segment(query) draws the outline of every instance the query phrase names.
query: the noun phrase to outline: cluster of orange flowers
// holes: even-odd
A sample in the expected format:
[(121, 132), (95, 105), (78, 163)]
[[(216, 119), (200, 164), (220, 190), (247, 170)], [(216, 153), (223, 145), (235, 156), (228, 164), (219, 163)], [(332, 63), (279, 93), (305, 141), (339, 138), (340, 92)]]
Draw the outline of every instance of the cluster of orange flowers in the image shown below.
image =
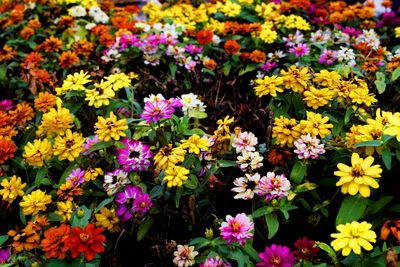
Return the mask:
[(227, 40), (224, 45), (224, 50), (225, 48), (226, 53), (235, 54), (236, 54), (240, 51), (241, 47), (241, 45), (235, 40)]
[(248, 34), (261, 31), (261, 24), (259, 23), (253, 23), (249, 24), (245, 23), (240, 24), (236, 22), (226, 21), (224, 27), (224, 34), (230, 34), (228, 33), (235, 34), (239, 34), (243, 35), (244, 34)]
[(256, 49), (257, 50), (252, 51), (251, 53), (247, 52), (242, 52), (240, 56), (243, 61), (245, 61), (249, 59), (253, 62), (257, 63), (261, 63), (266, 61), (266, 57), (265, 53), (261, 51)]
[(377, 64), (382, 60), (384, 59), (385, 49), (379, 45), (378, 49), (374, 50), (373, 50), (371, 46), (367, 43), (365, 43), (361, 42), (357, 44), (356, 43), (355, 48), (359, 50), (362, 55), (364, 56), (362, 66), (359, 68), (369, 72), (374, 72), (379, 69), (378, 68)]

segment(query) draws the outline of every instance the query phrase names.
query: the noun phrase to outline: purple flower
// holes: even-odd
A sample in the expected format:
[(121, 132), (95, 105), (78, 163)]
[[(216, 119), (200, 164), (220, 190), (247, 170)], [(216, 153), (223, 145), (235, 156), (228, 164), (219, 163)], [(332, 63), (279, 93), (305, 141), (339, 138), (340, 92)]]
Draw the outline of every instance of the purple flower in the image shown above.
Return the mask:
[[(101, 141), (99, 140), (98, 135), (93, 136), (95, 137), (90, 138), (86, 138), (85, 142), (82, 146), (87, 149), (83, 151), (82, 154), (85, 155), (87, 154), (91, 147), (93, 145)], [(92, 158), (94, 156), (95, 152), (91, 152), (90, 157)]]
[(161, 100), (163, 101), (155, 102), (154, 104), (149, 101), (148, 100), (145, 104), (144, 110), (140, 117), (145, 119), (147, 124), (153, 121), (158, 121), (163, 118), (171, 118), (171, 113), (173, 113), (174, 109), (170, 106), (169, 102), (165, 100)]
[(333, 63), (338, 57), (338, 51), (336, 50), (331, 50), (323, 49), (323, 53), (321, 54), (320, 55), (320, 60), (319, 58), (318, 63), (322, 63), (326, 62), (328, 64), (333, 64)]
[(185, 45), (186, 52), (190, 53), (191, 54), (200, 53), (203, 49), (203, 47), (197, 47), (192, 44), (188, 44), (190, 45)]
[(290, 53), (295, 53), (296, 57), (298, 57), (304, 55), (309, 54), (310, 51), (309, 50), (306, 44), (305, 43), (303, 44), (297, 44), (297, 46), (290, 49), (289, 50)]
[(127, 172), (136, 171), (142, 171), (146, 170), (151, 163), (149, 159), (154, 155), (150, 150), (150, 147), (144, 144), (139, 141), (125, 137), (121, 141), (125, 146), (127, 148), (121, 148), (117, 150), (116, 154), (118, 159), (118, 163), (122, 166), (123, 170)]
[(272, 62), (265, 62), (261, 67), (261, 69), (265, 71), (265, 70), (269, 70), (273, 68), (277, 67), (277, 63), (275, 62), (270, 63)]
[(211, 257), (207, 258), (205, 262), (200, 263), (200, 267), (231, 267), (231, 264), (227, 262), (226, 262), (218, 256), (214, 257), (216, 258)]
[(84, 177), (85, 171), (80, 169), (81, 168), (77, 168), (77, 169), (72, 170), (71, 174), (66, 178), (66, 181), (71, 180), (71, 182), (73, 186), (84, 183), (85, 181)]
[(118, 192), (116, 195), (116, 200), (115, 200), (118, 204), (118, 206), (115, 214), (120, 217), (121, 221), (126, 221), (132, 218), (132, 214), (131, 213), (132, 207), (130, 203), (132, 203), (131, 200), (136, 198), (142, 194), (142, 190), (141, 187), (137, 186), (126, 186), (122, 192)]
[(15, 107), (16, 106), (12, 105), (12, 100), (4, 100), (0, 102), (0, 110), (6, 110), (11, 109)]
[(250, 233), (254, 230), (254, 223), (247, 217), (245, 213), (237, 214), (235, 218), (229, 215), (226, 216), (226, 222), (222, 222), (221, 226), (219, 229), (221, 232), (221, 238), (227, 240), (227, 245), (231, 245), (234, 242), (239, 242), (240, 245), (244, 246), (247, 238), (252, 238), (254, 233)]
[(123, 107), (121, 107), (117, 109), (117, 113), (118, 113), (126, 117), (129, 117), (130, 114), (128, 110)]
[(255, 193), (260, 196), (265, 196), (267, 201), (269, 201), (275, 198), (281, 199), (285, 196), (289, 196), (289, 191), (291, 187), (290, 181), (286, 178), (284, 174), (280, 175), (275, 175), (275, 173), (273, 172), (269, 172), (268, 171), (267, 176), (263, 176), (258, 182), (258, 184), (256, 188)]
[(357, 28), (349, 28), (347, 25), (344, 29), (343, 27), (343, 33), (345, 33), (353, 37), (356, 37), (362, 33), (361, 31), (357, 30), (355, 29)]
[(308, 135), (302, 135), (301, 138), (297, 139), (294, 143), (294, 144), (297, 149), (293, 151), (297, 154), (299, 159), (306, 159), (310, 158), (314, 159), (318, 159), (319, 155), (325, 153), (324, 146), (324, 144), (320, 144), (320, 140), (319, 139), (315, 137), (311, 137), (310, 133), (306, 134)]
[(151, 200), (148, 194), (143, 194), (135, 198), (135, 199), (133, 203), (133, 212), (140, 212), (138, 213), (143, 214), (148, 210), (149, 210), (152, 205)]
[(296, 264), (297, 263), (294, 257), (290, 252), (289, 248), (285, 246), (277, 246), (274, 244), (272, 244), (271, 247), (272, 248), (266, 247), (265, 252), (260, 253), (258, 254), (262, 261), (263, 262), (257, 263), (257, 266), (274, 267), (290, 267)]
[(148, 42), (142, 42), (142, 43), (139, 48), (144, 54), (153, 54), (157, 53), (158, 49), (158, 46), (153, 44), (154, 43)]
[(11, 259), (10, 258), (10, 250), (11, 248), (6, 249), (8, 250), (2, 249), (0, 251), (0, 265), (5, 264), (6, 264), (10, 263)]

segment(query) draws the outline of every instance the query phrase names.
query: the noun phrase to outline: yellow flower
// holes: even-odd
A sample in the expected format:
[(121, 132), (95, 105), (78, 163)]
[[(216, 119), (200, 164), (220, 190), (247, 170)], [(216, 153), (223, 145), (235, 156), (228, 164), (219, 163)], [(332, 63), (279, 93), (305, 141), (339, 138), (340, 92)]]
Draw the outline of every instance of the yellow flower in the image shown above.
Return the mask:
[(397, 112), (393, 114), (394, 115), (388, 114), (388, 122), (387, 127), (384, 131), (384, 134), (394, 136), (396, 136), (397, 141), (399, 141), (400, 143), (400, 113)]
[(340, 179), (336, 184), (336, 186), (341, 186), (341, 192), (344, 194), (356, 195), (358, 192), (364, 197), (370, 197), (370, 190), (369, 185), (373, 188), (379, 188), (379, 184), (377, 182), (374, 178), (379, 178), (382, 171), (379, 165), (375, 165), (371, 166), (374, 160), (374, 159), (371, 155), (364, 159), (360, 158), (359, 153), (353, 153), (351, 158), (351, 162), (352, 166), (348, 166), (340, 162), (337, 166), (339, 170), (334, 172), (335, 175), (340, 177)]
[(339, 80), (339, 81), (329, 86), (329, 90), (330, 89), (334, 90), (335, 96), (340, 104), (341, 103), (345, 100), (343, 99), (345, 99), (349, 97), (350, 91), (355, 90), (356, 86), (355, 84), (354, 84), (350, 81)]
[(101, 80), (100, 84), (94, 84), (95, 88), (93, 89), (87, 89), (85, 90), (86, 94), (85, 100), (90, 102), (87, 104), (90, 106), (95, 106), (95, 108), (98, 108), (104, 105), (106, 106), (109, 105), (111, 99), (115, 97), (115, 93), (112, 88), (112, 86), (110, 82), (104, 82), (104, 80)]
[(330, 71), (323, 69), (325, 70), (321, 70), (319, 73), (315, 73), (314, 76), (313, 82), (320, 84), (322, 86), (326, 87), (330, 87), (336, 84), (341, 80), (341, 76), (338, 72), (334, 71)]
[(220, 118), (217, 122), (218, 126), (219, 124), (218, 129), (220, 129), (221, 128), (225, 130), (226, 133), (230, 133), (230, 131), (229, 127), (234, 121), (235, 120), (234, 117), (230, 118), (228, 117), (230, 116), (226, 116), (223, 120), (221, 119)]
[(154, 162), (158, 170), (170, 168), (176, 165), (176, 164), (184, 161), (185, 153), (186, 155), (186, 150), (181, 147), (172, 148), (172, 144), (168, 144), (160, 149), (158, 153), (154, 156)]
[(280, 73), (283, 77), (283, 85), (284, 85), (286, 89), (292, 89), (293, 92), (298, 92), (300, 93), (304, 91), (304, 89), (308, 87), (307, 82), (308, 81), (310, 80), (311, 76), (309, 72), (307, 67), (297, 68), (297, 66), (293, 65), (291, 65), (287, 72), (283, 70), (282, 69)]
[(25, 150), (25, 154), (23, 156), (27, 161), (29, 165), (39, 166), (43, 166), (43, 161), (46, 160), (50, 160), (52, 156), (52, 152), (51, 143), (46, 139), (41, 140), (35, 139), (33, 144), (30, 142), (28, 142), (24, 149)]
[(274, 120), (274, 125), (272, 131), (273, 132), (272, 137), (275, 138), (276, 136), (276, 144), (282, 146), (282, 147), (286, 145), (289, 147), (293, 147), (293, 142), (299, 138), (300, 138), (301, 133), (300, 132), (299, 124), (297, 124), (296, 120), (292, 118), (292, 119), (287, 118), (282, 116), (281, 115), (278, 119), (277, 116)]
[[(357, 142), (357, 143), (374, 140), (381, 140), (384, 128), (381, 124), (372, 119), (368, 119), (368, 124), (364, 125), (359, 128), (359, 135), (355, 135)], [(373, 155), (373, 154), (375, 150), (380, 154), (381, 154), (383, 148), (381, 147), (368, 146), (364, 148), (367, 155)]]
[(0, 190), (0, 195), (2, 195), (2, 199), (5, 201), (9, 202), (11, 204), (17, 197), (18, 196), (23, 196), (24, 194), (23, 188), (26, 186), (26, 183), (21, 184), (21, 178), (14, 175), (9, 179), (11, 180), (3, 179), (0, 185), (4, 188)]
[(57, 156), (57, 154), (60, 161), (66, 159), (70, 161), (72, 161), (79, 156), (82, 151), (86, 149), (82, 146), (85, 140), (80, 133), (79, 133), (74, 132), (73, 134), (69, 128), (65, 133), (65, 137), (62, 137), (58, 136), (55, 140), (53, 148), (53, 152), (55, 156)]
[(356, 254), (361, 254), (361, 247), (368, 251), (372, 250), (373, 246), (369, 243), (375, 243), (377, 237), (374, 231), (370, 230), (373, 224), (370, 224), (365, 221), (360, 223), (355, 221), (354, 222), (339, 225), (335, 228), (341, 233), (334, 233), (330, 236), (336, 239), (330, 243), (336, 252), (342, 249), (342, 256), (348, 256), (352, 250)]
[(57, 95), (63, 95), (73, 90), (78, 91), (86, 90), (85, 89), (84, 85), (92, 80), (89, 79), (90, 75), (82, 70), (79, 73), (77, 72), (73, 74), (69, 74), (65, 80), (64, 79), (62, 87), (56, 88)]
[(129, 129), (127, 125), (125, 125), (127, 121), (126, 119), (122, 119), (117, 121), (117, 117), (115, 116), (113, 112), (111, 112), (109, 118), (106, 119), (100, 116), (98, 116), (98, 121), (95, 125), (97, 128), (96, 132), (99, 136), (99, 140), (108, 142), (111, 138), (115, 140), (119, 140), (121, 136), (124, 137), (127, 135), (122, 131)]
[(400, 27), (396, 27), (394, 30), (395, 34), (395, 37), (398, 38), (400, 37)]
[(321, 114), (317, 113), (309, 112), (307, 110), (307, 120), (302, 120), (299, 125), (303, 128), (302, 132), (303, 134), (307, 134), (309, 133), (314, 137), (318, 135), (322, 138), (323, 138), (327, 135), (331, 134), (330, 128), (334, 128), (332, 124), (325, 124), (329, 121), (329, 117), (325, 116), (326, 117), (322, 117)]
[(181, 144), (182, 143), (180, 147), (185, 148), (189, 148), (189, 153), (193, 153), (198, 154), (200, 153), (200, 149), (207, 151), (210, 144), (207, 138), (200, 138), (197, 134), (193, 134), (188, 140), (181, 140)]
[(120, 231), (120, 227), (119, 222), (120, 222), (119, 218), (115, 215), (115, 211), (114, 210), (110, 210), (105, 207), (104, 207), (100, 209), (100, 213), (95, 214), (96, 222), (96, 226), (101, 227), (108, 230), (112, 233)]
[(375, 120), (376, 121), (382, 125), (383, 127), (387, 126), (389, 122), (389, 118), (393, 115), (392, 112), (382, 111), (381, 110), (379, 107), (376, 111), (376, 115)]
[(20, 202), (20, 206), (23, 207), (23, 214), (26, 215), (30, 215), (30, 214), (34, 215), (38, 214), (39, 211), (45, 211), (46, 209), (46, 205), (51, 203), (51, 196), (46, 194), (42, 191), (39, 189), (35, 191), (34, 191), (28, 195), (27, 195), (23, 197), (23, 202)]
[[(112, 89), (115, 91), (117, 91), (124, 87), (128, 87), (131, 86), (131, 77), (123, 73), (118, 73), (120, 74), (113, 74), (106, 77), (104, 78), (112, 85)], [(136, 75), (135, 78), (137, 77), (137, 74), (133, 74)]]
[(39, 130), (37, 134), (43, 134), (47, 136), (52, 137), (55, 135), (64, 135), (65, 130), (69, 129), (73, 127), (74, 119), (70, 112), (67, 108), (58, 107), (57, 110), (53, 108), (47, 113), (43, 114), (41, 125), (39, 126)]
[(103, 175), (104, 172), (103, 171), (101, 168), (97, 168), (89, 167), (88, 168), (85, 172), (84, 177), (85, 181), (87, 182), (91, 180), (95, 181), (98, 175)]
[(57, 202), (57, 209), (54, 213), (59, 215), (63, 217), (63, 220), (60, 222), (63, 223), (70, 220), (73, 208), (73, 205), (71, 201), (68, 201), (64, 202)]
[(174, 167), (170, 167), (165, 170), (165, 176), (163, 180), (167, 185), (169, 187), (178, 186), (182, 186), (183, 181), (187, 180), (188, 178), (186, 175), (190, 173), (190, 171), (183, 167), (177, 166), (172, 166)]
[(315, 87), (311, 86), (310, 85), (309, 90), (304, 91), (304, 95), (303, 99), (306, 103), (308, 107), (312, 107), (314, 109), (318, 109), (318, 108), (326, 105), (332, 100), (334, 95), (332, 91), (328, 89), (316, 89)]
[(370, 106), (377, 101), (374, 94), (369, 94), (369, 91), (367, 83), (363, 80), (356, 78), (355, 77), (353, 84), (356, 84), (356, 87), (351, 90), (349, 94), (349, 96), (351, 99), (352, 103), (365, 104), (366, 106)]
[(283, 88), (278, 87), (280, 84), (281, 86), (283, 82), (283, 78), (276, 76), (278, 75), (273, 75), (272, 77), (266, 76), (262, 79), (257, 79), (254, 81), (258, 84), (254, 89), (255, 91), (257, 96), (260, 97), (269, 94), (273, 97), (277, 97), (277, 92), (283, 92)]

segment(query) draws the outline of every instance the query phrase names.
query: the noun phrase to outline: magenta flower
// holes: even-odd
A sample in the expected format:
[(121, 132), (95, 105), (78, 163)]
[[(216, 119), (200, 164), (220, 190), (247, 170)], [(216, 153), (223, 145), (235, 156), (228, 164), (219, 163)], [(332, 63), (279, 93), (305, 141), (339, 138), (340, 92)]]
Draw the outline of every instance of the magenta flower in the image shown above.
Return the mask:
[(226, 215), (226, 222), (222, 223), (220, 228), (222, 240), (223, 239), (227, 240), (227, 245), (231, 245), (234, 242), (239, 242), (240, 245), (244, 246), (247, 238), (252, 238), (254, 233), (250, 233), (254, 230), (254, 223), (247, 217), (245, 213), (240, 213), (234, 218), (230, 215)]
[(177, 98), (169, 98), (171, 99), (167, 100), (169, 105), (169, 107), (174, 108), (181, 107), (184, 105), (181, 102), (181, 100)]
[(134, 199), (132, 212), (140, 212), (138, 213), (143, 214), (148, 210), (149, 210), (152, 205), (151, 200), (148, 194), (143, 194)]
[(257, 263), (257, 266), (274, 267), (290, 267), (296, 264), (297, 263), (294, 257), (290, 252), (289, 248), (285, 246), (277, 246), (274, 244), (272, 244), (271, 247), (272, 248), (266, 247), (265, 252), (260, 253), (258, 254), (262, 261), (263, 262)]
[(126, 108), (122, 107), (121, 107), (117, 109), (117, 113), (118, 113), (126, 117), (129, 117), (130, 113), (129, 112)]
[(273, 68), (277, 67), (277, 63), (275, 62), (270, 63), (272, 62), (265, 62), (261, 67), (261, 69), (265, 71), (265, 70), (269, 70)]
[[(83, 151), (82, 154), (85, 155), (89, 152), (90, 148), (95, 144), (100, 142), (98, 135), (93, 136), (95, 137), (90, 138), (86, 138), (85, 143), (81, 146), (87, 149)], [(95, 152), (91, 152), (90, 157), (92, 158), (94, 156)]]
[(231, 267), (231, 264), (227, 262), (226, 262), (218, 256), (214, 257), (216, 258), (211, 257), (207, 258), (205, 262), (200, 263), (200, 267)]
[(0, 103), (0, 110), (7, 110), (11, 109), (15, 107), (12, 103), (12, 100), (2, 100)]
[(81, 168), (77, 168), (77, 169), (72, 170), (71, 174), (66, 178), (66, 181), (71, 180), (71, 182), (73, 186), (84, 183), (85, 181), (84, 177), (85, 171), (80, 169)]
[(190, 53), (191, 54), (200, 53), (203, 49), (203, 47), (197, 47), (192, 44), (188, 44), (190, 45), (185, 45), (186, 52)]
[(136, 171), (142, 171), (146, 170), (151, 163), (149, 159), (154, 155), (150, 150), (150, 147), (144, 144), (139, 141), (125, 137), (121, 141), (125, 146), (127, 148), (121, 148), (116, 151), (116, 155), (118, 159), (118, 164), (121, 165), (123, 170), (127, 172)]
[(145, 104), (144, 110), (140, 117), (145, 119), (147, 124), (153, 121), (159, 121), (160, 119), (167, 118), (171, 118), (171, 113), (173, 113), (174, 109), (170, 106), (169, 102), (165, 100), (160, 100), (162, 101), (154, 102), (154, 104), (149, 101), (148, 100)]
[(275, 173), (273, 172), (269, 172), (268, 171), (267, 176), (263, 176), (258, 182), (258, 184), (255, 190), (255, 193), (260, 196), (265, 196), (267, 201), (269, 201), (275, 198), (281, 199), (285, 196), (289, 196), (289, 191), (291, 187), (290, 181), (286, 178), (284, 174), (280, 175), (275, 175)]
[(293, 151), (297, 154), (298, 154), (298, 158), (301, 159), (307, 159), (311, 158), (314, 159), (318, 159), (319, 155), (325, 153), (324, 144), (320, 144), (320, 140), (319, 139), (315, 137), (310, 137), (312, 136), (308, 133), (307, 135), (302, 135), (301, 138), (297, 139), (294, 143), (296, 150)]
[(289, 50), (290, 53), (295, 53), (296, 57), (302, 56), (308, 54), (309, 54), (310, 51), (309, 50), (306, 44), (296, 44), (298, 45), (290, 49)]
[(7, 250), (3, 249), (0, 250), (0, 265), (5, 264), (11, 263), (10, 262), (10, 252), (11, 248), (9, 247)]
[(320, 55), (320, 60), (319, 58), (318, 63), (322, 63), (326, 62), (328, 64), (333, 64), (333, 63), (338, 57), (338, 51), (336, 50), (331, 50), (323, 49), (323, 53), (321, 54)]
[[(141, 187), (137, 186), (126, 186), (122, 192), (118, 192), (116, 195), (116, 200), (115, 200), (118, 204), (118, 206), (115, 214), (123, 221), (131, 220), (132, 216), (131, 212), (132, 210), (132, 204), (131, 200), (137, 199), (136, 198), (142, 194), (142, 191)], [(131, 203), (130, 205), (128, 204)]]

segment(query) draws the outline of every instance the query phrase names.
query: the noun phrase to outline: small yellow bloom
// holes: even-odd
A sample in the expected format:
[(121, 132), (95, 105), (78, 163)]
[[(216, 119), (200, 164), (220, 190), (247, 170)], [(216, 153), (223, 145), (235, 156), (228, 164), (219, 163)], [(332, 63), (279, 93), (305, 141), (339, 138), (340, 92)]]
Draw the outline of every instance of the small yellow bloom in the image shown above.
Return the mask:
[(65, 137), (62, 137), (58, 136), (55, 140), (53, 148), (53, 152), (55, 156), (57, 156), (57, 154), (60, 161), (66, 159), (70, 161), (72, 161), (79, 156), (81, 152), (85, 150), (86, 149), (82, 146), (85, 140), (80, 133), (79, 133), (74, 132), (73, 134), (69, 128), (65, 133)]
[(307, 120), (303, 120), (299, 123), (302, 128), (302, 132), (303, 134), (307, 134), (309, 133), (314, 137), (318, 135), (322, 138), (323, 138), (327, 135), (331, 134), (330, 128), (334, 128), (332, 124), (327, 124), (328, 120), (329, 122), (329, 117), (325, 116), (326, 117), (322, 117), (322, 115), (318, 113), (308, 112), (307, 110)]
[(97, 168), (89, 167), (88, 168), (85, 172), (84, 177), (85, 181), (87, 182), (91, 180), (95, 181), (98, 175), (103, 175), (104, 173), (102, 169), (101, 168)]
[(46, 136), (52, 137), (56, 135), (63, 135), (66, 130), (73, 127), (74, 119), (70, 112), (67, 108), (58, 107), (57, 110), (54, 108), (50, 109), (50, 111), (44, 114), (37, 134), (40, 135), (41, 133)]
[(100, 209), (100, 213), (95, 214), (96, 222), (96, 226), (101, 227), (108, 230), (112, 233), (121, 231), (120, 230), (120, 226), (119, 222), (120, 222), (119, 218), (115, 215), (115, 211), (114, 210), (110, 210), (105, 207), (104, 207)]
[(282, 147), (286, 145), (289, 147), (293, 147), (293, 142), (299, 138), (300, 138), (301, 133), (300, 131), (299, 124), (297, 124), (296, 120), (292, 118), (292, 119), (287, 118), (282, 116), (281, 115), (278, 119), (277, 116), (274, 120), (274, 125), (272, 131), (272, 137), (277, 139), (276, 140), (276, 144), (282, 146)]
[[(113, 74), (106, 77), (105, 78), (111, 85), (113, 90), (116, 91), (117, 91), (124, 87), (130, 87), (131, 85), (131, 80), (132, 78), (127, 75), (123, 73), (119, 73), (117, 74)], [(137, 76), (136, 73), (135, 75)]]
[(172, 167), (177, 164), (184, 161), (185, 153), (186, 155), (186, 150), (181, 147), (172, 148), (172, 144), (168, 144), (160, 149), (158, 153), (154, 156), (154, 162), (156, 165), (157, 169), (161, 170), (162, 169), (166, 169)]
[(115, 93), (112, 86), (110, 82), (102, 80), (101, 80), (100, 84), (95, 84), (93, 89), (85, 89), (86, 95), (85, 100), (90, 102), (87, 104), (90, 106), (95, 106), (93, 107), (98, 108), (104, 105), (104, 106), (108, 106), (110, 102), (110, 98), (111, 99), (115, 97)]
[(89, 79), (90, 75), (82, 70), (79, 73), (77, 72), (73, 74), (69, 74), (65, 80), (64, 79), (62, 87), (56, 88), (57, 95), (63, 95), (73, 90), (76, 91), (80, 91), (85, 90), (85, 89), (84, 85), (92, 80)]
[(308, 107), (311, 107), (316, 110), (320, 107), (327, 105), (333, 98), (334, 96), (334, 92), (326, 88), (327, 89), (316, 89), (315, 87), (311, 86), (310, 85), (309, 90), (304, 91), (304, 95), (303, 99), (306, 103)]
[(370, 230), (373, 225), (364, 221), (360, 223), (355, 221), (351, 222), (352, 223), (341, 224), (336, 227), (339, 233), (334, 233), (330, 236), (336, 239), (330, 243), (336, 252), (342, 249), (342, 256), (348, 256), (352, 250), (356, 254), (361, 254), (361, 247), (368, 251), (372, 250), (373, 246), (369, 243), (375, 243), (377, 237), (374, 231)]
[(111, 138), (115, 140), (119, 140), (121, 136), (122, 137), (125, 137), (126, 135), (123, 131), (128, 129), (128, 125), (125, 125), (127, 121), (126, 119), (117, 120), (117, 117), (113, 114), (115, 113), (111, 112), (109, 118), (106, 119), (100, 116), (98, 116), (98, 121), (95, 125), (97, 128), (96, 132), (99, 136), (99, 140), (108, 142)]
[(205, 138), (200, 138), (197, 134), (193, 134), (188, 140), (181, 140), (182, 145), (179, 147), (185, 148), (189, 148), (189, 153), (193, 153), (198, 154), (200, 153), (200, 149), (207, 151), (210, 144), (208, 140)]
[(397, 112), (392, 115), (393, 114), (387, 114), (388, 120), (387, 127), (384, 131), (384, 134), (394, 136), (396, 136), (397, 141), (399, 141), (400, 143), (400, 113)]
[(379, 184), (377, 182), (374, 178), (380, 178), (382, 170), (379, 165), (375, 165), (371, 166), (374, 160), (374, 159), (371, 155), (364, 159), (360, 158), (358, 153), (353, 153), (351, 159), (351, 166), (348, 166), (340, 162), (337, 166), (339, 170), (334, 172), (335, 175), (340, 177), (340, 180), (336, 184), (336, 186), (341, 186), (341, 192), (344, 194), (356, 195), (358, 192), (364, 197), (370, 197), (370, 187), (375, 188), (379, 188)]
[(35, 191), (34, 191), (28, 195), (24, 196), (23, 198), (23, 202), (20, 202), (20, 206), (23, 207), (23, 214), (26, 215), (30, 215), (30, 214), (34, 215), (38, 214), (39, 211), (46, 211), (46, 205), (52, 203), (51, 196), (46, 194), (44, 192), (39, 189)]
[(24, 194), (23, 188), (26, 186), (26, 182), (22, 184), (21, 179), (21, 178), (14, 175), (9, 179), (11, 180), (3, 179), (0, 185), (4, 188), (0, 190), (0, 196), (1, 194), (3, 200), (8, 202), (11, 204), (17, 197), (18, 196), (23, 196)]
[(304, 91), (304, 89), (308, 87), (307, 82), (311, 79), (311, 75), (307, 67), (297, 68), (298, 67), (294, 65), (290, 66), (290, 67), (287, 72), (283, 70), (281, 70), (280, 74), (282, 75), (283, 81), (283, 85), (284, 85), (286, 89), (290, 89), (294, 92), (298, 92), (300, 93)]
[(283, 78), (276, 75), (271, 76), (273, 77), (266, 76), (262, 79), (256, 79), (255, 81), (257, 85), (254, 89), (258, 97), (262, 97), (262, 96), (270, 94), (273, 98), (277, 96), (277, 92), (283, 92), (283, 88), (277, 86), (282, 85), (283, 81)]
[(400, 27), (396, 27), (394, 30), (395, 34), (395, 37), (398, 38), (400, 37)]
[(25, 153), (23, 156), (27, 161), (29, 165), (39, 166), (43, 166), (43, 161), (46, 160), (50, 160), (52, 156), (52, 150), (51, 143), (46, 139), (41, 140), (35, 139), (33, 144), (29, 142), (27, 144), (24, 149), (25, 149)]
[(174, 166), (166, 169), (165, 174), (163, 181), (168, 184), (167, 185), (168, 187), (179, 186), (177, 187), (182, 186), (183, 181), (187, 180), (188, 178), (186, 175), (190, 173), (190, 171), (183, 167), (178, 166)]
[(53, 213), (55, 213), (62, 216), (63, 218), (64, 219), (60, 222), (63, 223), (70, 220), (73, 208), (73, 205), (71, 201), (67, 201), (65, 202), (57, 202), (57, 210)]

